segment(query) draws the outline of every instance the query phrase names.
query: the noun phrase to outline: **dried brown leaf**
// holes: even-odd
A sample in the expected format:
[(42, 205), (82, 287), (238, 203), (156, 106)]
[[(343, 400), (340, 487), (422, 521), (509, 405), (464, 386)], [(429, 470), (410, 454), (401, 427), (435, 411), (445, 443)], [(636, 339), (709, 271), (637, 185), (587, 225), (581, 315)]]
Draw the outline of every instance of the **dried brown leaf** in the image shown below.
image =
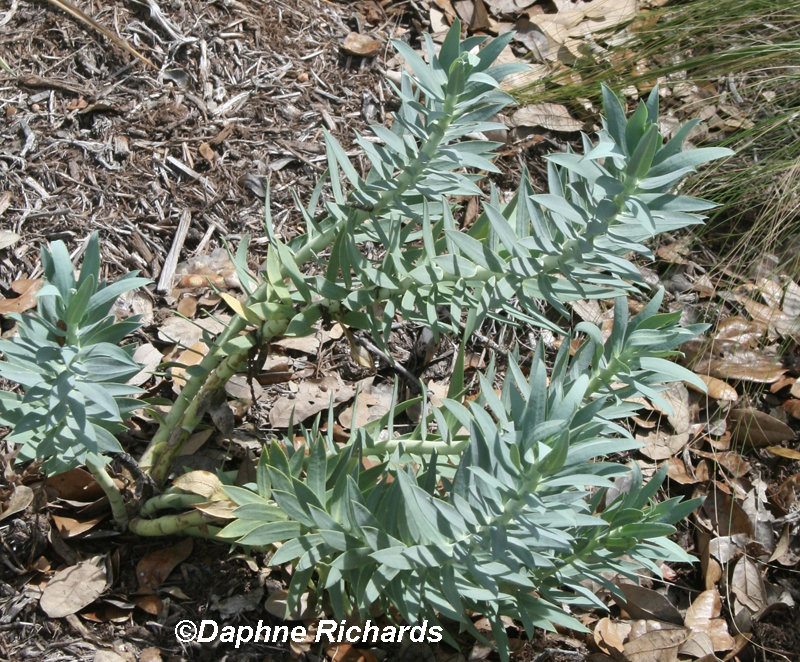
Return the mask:
[(172, 546), (158, 550), (142, 558), (137, 565), (136, 570), (137, 579), (142, 589), (155, 590), (164, 582), (175, 567), (191, 555), (193, 547), (193, 539), (186, 538)]
[(215, 155), (213, 148), (208, 143), (204, 142), (200, 146), (198, 150), (200, 154), (204, 159), (210, 163), (214, 163)]
[(698, 528), (697, 533), (698, 546), (700, 551), (701, 568), (704, 579), (704, 585), (706, 590), (713, 590), (722, 575), (722, 570), (720, 564), (710, 555), (710, 548), (711, 536), (707, 533)]
[(750, 408), (739, 408), (730, 410), (729, 417), (733, 441), (737, 444), (742, 444), (746, 443), (756, 447), (774, 446), (788, 440), (794, 440), (796, 436), (793, 430), (787, 425), (769, 414)]
[(595, 642), (600, 649), (606, 653), (612, 654), (622, 654), (624, 651), (623, 640), (617, 630), (613, 621), (609, 617), (604, 617), (597, 622), (594, 631), (594, 638)]
[[(734, 402), (738, 400), (738, 394), (735, 388), (731, 386), (723, 380), (703, 374), (698, 374), (698, 377), (706, 384), (708, 397), (714, 400), (730, 401)], [(688, 387), (696, 391), (699, 390), (691, 384), (687, 384)]]
[(772, 454), (789, 459), (796, 460), (800, 460), (800, 451), (788, 448), (777, 446), (770, 446), (765, 449)]
[(734, 641), (728, 632), (726, 620), (720, 618), (721, 610), (721, 602), (719, 594), (715, 588), (701, 593), (686, 611), (685, 625), (694, 633), (703, 633), (709, 637), (713, 646), (713, 651), (704, 651), (704, 654), (717, 651), (733, 649)]
[(675, 382), (666, 390), (659, 394), (670, 406), (672, 410), (671, 413), (654, 402), (653, 403), (654, 408), (662, 414), (666, 416), (676, 435), (678, 435), (688, 432), (692, 423), (689, 405), (689, 397), (687, 387), (681, 382)]
[(709, 635), (701, 631), (692, 631), (688, 640), (682, 645), (679, 651), (680, 655), (702, 659), (706, 658), (708, 662), (707, 656), (714, 655), (714, 645)]
[(0, 515), (0, 521), (17, 513), (24, 511), (33, 501), (34, 497), (34, 493), (32, 489), (24, 485), (16, 485), (9, 499), (4, 511)]
[(88, 531), (107, 518), (107, 513), (97, 517), (86, 520), (79, 520), (69, 517), (53, 515), (53, 520), (62, 538), (72, 538)]
[(177, 394), (179, 394), (186, 382), (185, 375), (187, 368), (197, 365), (202, 362), (209, 349), (205, 343), (201, 342), (197, 342), (189, 348), (183, 351), (175, 360), (182, 367), (174, 367), (170, 369), (173, 381), (172, 390)]
[(729, 473), (735, 477), (740, 477), (746, 475), (750, 470), (750, 464), (739, 454), (733, 451), (712, 453), (703, 451), (692, 451), (697, 455), (718, 463), (721, 466), (726, 469)]
[(646, 445), (638, 451), (650, 459), (657, 461), (665, 460), (675, 455), (688, 443), (690, 436), (688, 432), (676, 435), (670, 435), (662, 430), (655, 430), (645, 435), (636, 435), (637, 440), (642, 442)]
[(633, 584), (623, 583), (617, 585), (625, 597), (624, 603), (617, 596), (613, 596), (614, 600), (634, 619), (654, 620), (679, 625), (683, 625), (683, 619), (674, 605), (664, 596), (656, 591)]
[(226, 501), (228, 499), (223, 490), (223, 485), (219, 478), (213, 473), (206, 471), (199, 470), (189, 472), (180, 476), (173, 481), (173, 486), (186, 492), (202, 496), (212, 501)]
[(699, 520), (703, 519), (713, 532), (720, 536), (729, 536), (740, 534), (753, 535), (753, 524), (744, 510), (734, 499), (715, 483), (708, 488), (706, 498), (701, 507), (696, 513)]
[[(131, 597), (132, 601), (141, 609), (147, 613), (158, 617), (163, 611), (163, 601), (156, 595), (136, 595)], [(144, 658), (144, 650), (140, 661)]]
[(329, 376), (319, 379), (310, 379), (300, 383), (294, 398), (282, 397), (275, 402), (270, 412), (270, 422), (273, 427), (287, 428), (294, 408), (294, 424), (299, 423), (316, 414), (327, 409), (333, 395), (333, 403), (337, 404), (351, 399), (354, 394), (354, 390), (335, 376)]
[(105, 557), (97, 556), (59, 571), (51, 578), (45, 587), (40, 600), (40, 607), (51, 618), (60, 618), (73, 614), (92, 603), (102, 594), (106, 587), (107, 582)]
[(177, 316), (169, 317), (158, 331), (159, 340), (169, 343), (176, 343), (186, 348), (190, 348), (201, 341), (204, 330), (215, 336), (224, 330), (223, 323), (228, 323), (232, 317), (226, 314), (218, 314), (215, 319), (208, 317), (193, 321), (189, 321)]
[(751, 347), (756, 346), (766, 331), (766, 325), (755, 321), (748, 320), (740, 316), (734, 316), (723, 319), (718, 323), (716, 332), (714, 336), (717, 341), (724, 340), (728, 340), (741, 345), (746, 345)]
[[(14, 245), (19, 241), (20, 235), (14, 232), (9, 231), (5, 230), (0, 230), (0, 251)], [(10, 193), (6, 192), (9, 196), (10, 199)]]
[(553, 131), (566, 132), (574, 132), (582, 130), (584, 123), (573, 118), (566, 107), (560, 104), (546, 103), (539, 103), (522, 107), (515, 112), (512, 117), (513, 124), (518, 127), (523, 126), (530, 127), (539, 126)]
[[(280, 619), (286, 619), (287, 596), (288, 594), (286, 590), (279, 589), (270, 593), (264, 604), (264, 608), (272, 615)], [(313, 609), (308, 605), (311, 601), (311, 594), (307, 592), (302, 594), (296, 608), (289, 616), (288, 620), (304, 620), (313, 616)]]
[(792, 399), (785, 401), (782, 405), (782, 407), (787, 414), (796, 419), (800, 419), (800, 400), (796, 399)]
[(383, 46), (381, 42), (369, 36), (354, 32), (350, 32), (346, 37), (342, 47), (345, 52), (349, 54), (364, 57), (372, 57), (380, 53)]
[(194, 504), (194, 508), (208, 515), (221, 519), (234, 519), (233, 511), (238, 507), (231, 501), (209, 501), (211, 502)]
[(198, 307), (198, 300), (195, 296), (187, 295), (181, 298), (177, 306), (177, 312), (182, 316), (192, 319), (195, 317)]
[(59, 498), (71, 501), (92, 502), (104, 496), (104, 492), (91, 474), (83, 468), (75, 468), (66, 472), (46, 478), (48, 491), (55, 490)]
[(624, 646), (625, 654), (630, 662), (676, 662), (679, 648), (688, 639), (688, 631), (682, 628), (675, 629), (652, 630), (627, 642)]
[(321, 344), (320, 339), (315, 335), (311, 336), (282, 338), (271, 344), (274, 346), (300, 352), (313, 356), (317, 354)]
[(663, 260), (672, 264), (676, 264), (680, 265), (686, 262), (685, 258), (689, 253), (688, 243), (685, 241), (679, 241), (666, 245), (660, 246), (656, 251), (656, 255)]
[(751, 612), (757, 613), (767, 605), (766, 590), (763, 579), (755, 563), (748, 556), (743, 556), (735, 565), (731, 582), (731, 589), (741, 604), (748, 608)]
[(42, 279), (20, 279), (12, 283), (12, 289), (20, 295), (16, 298), (0, 300), (0, 315), (7, 315), (13, 313), (19, 314), (31, 309), (37, 305), (36, 295), (43, 283)]
[(161, 363), (164, 355), (150, 343), (145, 343), (137, 348), (133, 355), (133, 360), (143, 366), (141, 371), (128, 380), (128, 385), (140, 386), (148, 381)]
[(698, 478), (694, 476), (688, 471), (684, 462), (680, 458), (674, 457), (668, 458), (668, 469), (667, 474), (670, 479), (682, 484), (694, 484), (698, 482)]

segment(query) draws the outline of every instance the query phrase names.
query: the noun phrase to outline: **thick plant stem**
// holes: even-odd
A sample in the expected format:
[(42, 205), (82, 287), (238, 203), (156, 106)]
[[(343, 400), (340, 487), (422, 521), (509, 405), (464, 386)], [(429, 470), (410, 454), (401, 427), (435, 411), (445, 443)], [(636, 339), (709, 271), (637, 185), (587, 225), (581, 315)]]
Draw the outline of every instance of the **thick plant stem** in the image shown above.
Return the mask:
[(150, 521), (136, 517), (129, 524), (130, 531), (138, 535), (149, 537), (166, 536), (184, 532), (190, 529), (198, 529), (203, 530), (208, 523), (219, 523), (217, 519), (210, 517), (199, 511), (194, 511), (172, 515), (167, 515)]
[(179, 423), (173, 430), (151, 469), (150, 474), (159, 486), (165, 481), (170, 467), (173, 461), (179, 454), (191, 434), (204, 415), (215, 394), (223, 389), (232, 376), (244, 367), (248, 354), (247, 350), (232, 354), (225, 358), (207, 378), (201, 389), (194, 397), (186, 409)]
[(208, 499), (199, 495), (182, 493), (170, 493), (159, 495), (151, 498), (141, 507), (140, 514), (143, 516), (150, 516), (154, 515), (160, 510), (168, 509), (183, 510), (190, 507), (195, 504), (208, 501)]
[(86, 466), (89, 470), (108, 498), (112, 511), (113, 516), (118, 528), (123, 530), (128, 526), (129, 518), (127, 510), (123, 496), (111, 477), (106, 470), (105, 465), (96, 464), (90, 460), (86, 460)]
[[(204, 384), (208, 376), (219, 364), (223, 357), (214, 351), (241, 333), (247, 325), (247, 321), (238, 316), (234, 316), (224, 331), (217, 337), (214, 347), (208, 352), (199, 365), (197, 374), (190, 378), (186, 384), (142, 456), (139, 463), (143, 470), (148, 471), (158, 459), (158, 455), (167, 443), (173, 430), (180, 425), (186, 411)], [(262, 283), (253, 293), (247, 303), (252, 303), (263, 300), (267, 290), (267, 283)]]

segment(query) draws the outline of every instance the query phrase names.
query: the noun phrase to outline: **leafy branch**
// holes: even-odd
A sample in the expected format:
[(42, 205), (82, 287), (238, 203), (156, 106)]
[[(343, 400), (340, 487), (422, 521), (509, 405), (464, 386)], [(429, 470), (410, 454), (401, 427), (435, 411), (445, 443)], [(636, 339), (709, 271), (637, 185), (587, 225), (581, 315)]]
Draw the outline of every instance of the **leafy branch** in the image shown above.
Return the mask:
[[(668, 536), (698, 502), (654, 499), (665, 472), (644, 485), (640, 470), (601, 459), (639, 446), (617, 421), (635, 412), (642, 397), (670, 410), (660, 393), (674, 381), (702, 382), (668, 359), (703, 326), (679, 327), (679, 314), (660, 314), (661, 291), (631, 320), (625, 294), (643, 285), (629, 254), (652, 257), (645, 242), (658, 234), (701, 223), (711, 203), (670, 192), (696, 166), (731, 154), (719, 147), (681, 151), (691, 121), (666, 143), (658, 132), (658, 88), (627, 119), (621, 101), (604, 86), (604, 124), (595, 142), (582, 135), (583, 155), (568, 151), (547, 157), (548, 193), (536, 194), (527, 170), (514, 197), (503, 203), (493, 187), (479, 217), (468, 230), (458, 229), (452, 197), (483, 195), (476, 182), (497, 168), (490, 162), (497, 143), (464, 137), (498, 127), (491, 118), (513, 100), (498, 85), (521, 65), (492, 65), (512, 37), (461, 39), (456, 21), (437, 54), (427, 36), (428, 63), (401, 41), (394, 44), (411, 70), (394, 90), (401, 103), (390, 128), (372, 127), (379, 143), (357, 137), (373, 168), (362, 179), (333, 135), (325, 134), (328, 168), (302, 212), (306, 231), (286, 244), (273, 231), (268, 193), (264, 228), (269, 241), (265, 271), (254, 277), (247, 269), (247, 240), (231, 255), (247, 300), (222, 295), (235, 315), (199, 365), (186, 369), (187, 381), (138, 463), (159, 492), (147, 501), (127, 503), (105, 470), (106, 456), (121, 452), (117, 438), (141, 391), (125, 384), (140, 369), (120, 342), (140, 325), (136, 318), (117, 323), (110, 311), (118, 295), (148, 282), (131, 274), (110, 285), (99, 281), (99, 243), (91, 237), (78, 279), (62, 242), (42, 251), (45, 279), (36, 314), (17, 316), (18, 336), (1, 344), (0, 375), (21, 385), (24, 395), (0, 393), (0, 423), (11, 427), (23, 459), (39, 459), (51, 474), (85, 463), (109, 496), (117, 524), (143, 536), (178, 533), (211, 536), (250, 548), (281, 544), (271, 562), (294, 562), (286, 613), (310, 587), (327, 596), (325, 604), (338, 618), (393, 608), (405, 621), (451, 619), (485, 642), (468, 617), (471, 610), (487, 615), (502, 659), (509, 656), (502, 616), (520, 619), (531, 637), (535, 627), (583, 627), (560, 607), (603, 607), (581, 582), (590, 579), (617, 593), (603, 573), (618, 572), (633, 579), (641, 566), (658, 573), (658, 560), (691, 560)], [(384, 418), (354, 430), (344, 446), (334, 443), (332, 405), (327, 433), (303, 428), (304, 446), (275, 442), (263, 449), (254, 486), (233, 487), (223, 472), (167, 482), (174, 459), (230, 379), (278, 336), (308, 336), (323, 315), (369, 333), (382, 352), (397, 317), (462, 339), (449, 391), (440, 408), (430, 404), (423, 386), (420, 398), (393, 404)], [(582, 322), (567, 334), (548, 377), (541, 343), (525, 378), (516, 355), (510, 355), (501, 393), (495, 393), (496, 365), (481, 376), (478, 400), (463, 404), (464, 344), (486, 318), (564, 331), (543, 313), (542, 301), (566, 316), (566, 302), (582, 299), (615, 299), (614, 325), (607, 341), (596, 326)], [(423, 404), (420, 424), (406, 435), (395, 434), (394, 419), (416, 402)], [(218, 501), (233, 509), (234, 520), (221, 529)], [(610, 500), (607, 490), (628, 476), (632, 487)], [(383, 248), (378, 257), (367, 257), (360, 247), (369, 240)], [(570, 359), (570, 340), (580, 334), (583, 342)], [(379, 463), (364, 469), (367, 455)], [(321, 200), (327, 185), (333, 199)]]

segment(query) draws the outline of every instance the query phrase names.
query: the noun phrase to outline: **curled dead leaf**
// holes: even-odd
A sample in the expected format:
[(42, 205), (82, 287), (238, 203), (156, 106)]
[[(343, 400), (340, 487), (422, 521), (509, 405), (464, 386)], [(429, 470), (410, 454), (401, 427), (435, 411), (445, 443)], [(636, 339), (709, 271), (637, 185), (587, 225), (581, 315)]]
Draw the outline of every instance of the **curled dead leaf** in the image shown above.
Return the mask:
[(207, 471), (198, 470), (189, 472), (180, 476), (173, 481), (173, 486), (186, 492), (202, 496), (212, 501), (226, 501), (228, 499), (224, 492), (222, 483), (216, 475)]
[[(709, 398), (716, 400), (730, 401), (734, 402), (738, 400), (738, 393), (734, 388), (724, 381), (720, 379), (706, 375), (698, 373), (698, 377), (704, 382), (707, 388), (707, 394)], [(697, 387), (690, 383), (687, 388), (700, 392)]]
[(16, 485), (8, 501), (7, 506), (0, 516), (0, 521), (17, 513), (24, 511), (33, 501), (34, 497), (34, 493), (32, 489), (24, 485)]
[(31, 309), (37, 305), (36, 295), (43, 283), (42, 279), (20, 279), (12, 283), (10, 288), (20, 296), (13, 298), (0, 300), (0, 315), (7, 315), (13, 313), (19, 314)]
[(598, 647), (604, 652), (608, 654), (620, 654), (624, 653), (624, 649), (623, 640), (616, 628), (614, 623), (609, 617), (604, 617), (598, 621), (594, 631), (594, 640)]
[(345, 52), (349, 54), (364, 57), (372, 57), (380, 53), (382, 46), (381, 42), (366, 35), (354, 32), (350, 32), (346, 37), (342, 47)]

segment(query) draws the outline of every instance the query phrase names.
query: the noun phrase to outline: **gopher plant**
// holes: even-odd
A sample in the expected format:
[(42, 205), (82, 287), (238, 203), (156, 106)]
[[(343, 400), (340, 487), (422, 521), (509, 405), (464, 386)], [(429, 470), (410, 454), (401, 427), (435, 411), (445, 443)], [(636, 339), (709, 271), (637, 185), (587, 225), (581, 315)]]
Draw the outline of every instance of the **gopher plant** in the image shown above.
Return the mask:
[[(357, 139), (373, 168), (362, 176), (333, 137), (325, 133), (328, 167), (307, 205), (298, 202), (306, 232), (285, 243), (273, 231), (267, 199), (265, 229), (270, 243), (264, 272), (256, 276), (247, 270), (245, 241), (233, 257), (247, 301), (223, 295), (235, 315), (188, 380), (138, 464), (161, 492), (143, 503), (125, 501), (104, 470), (92, 469), (110, 497), (118, 523), (144, 536), (183, 532), (217, 537), (252, 549), (280, 545), (271, 562), (294, 562), (286, 614), (310, 588), (327, 597), (318, 604), (341, 618), (366, 615), (377, 606), (408, 621), (450, 619), (480, 638), (469, 615), (476, 611), (488, 617), (503, 660), (510, 654), (501, 616), (517, 618), (528, 631), (560, 625), (583, 629), (565, 608), (603, 607), (584, 584), (590, 579), (616, 592), (606, 573), (634, 576), (643, 567), (658, 573), (658, 560), (685, 561), (690, 558), (668, 538), (675, 523), (697, 506), (697, 501), (654, 500), (665, 471), (644, 485), (638, 467), (603, 461), (603, 457), (638, 447), (620, 421), (636, 410), (631, 400), (645, 398), (669, 408), (659, 394), (673, 381), (701, 381), (668, 359), (703, 326), (680, 328), (677, 314), (660, 314), (660, 292), (631, 320), (625, 295), (644, 284), (629, 255), (651, 256), (646, 242), (661, 233), (700, 223), (711, 203), (670, 192), (696, 165), (731, 154), (722, 148), (680, 150), (693, 122), (665, 143), (657, 128), (658, 89), (627, 120), (620, 100), (604, 87), (605, 119), (595, 142), (583, 135), (583, 156), (569, 151), (547, 156), (548, 193), (536, 194), (526, 170), (516, 194), (504, 203), (493, 188), (474, 225), (459, 229), (452, 199), (483, 194), (476, 184), (486, 172), (498, 172), (490, 159), (498, 144), (464, 137), (500, 127), (490, 119), (513, 100), (498, 88), (504, 77), (523, 68), (518, 64), (491, 66), (512, 37), (461, 39), (457, 21), (437, 55), (427, 37), (428, 63), (402, 42), (394, 43), (410, 69), (394, 92), (402, 103), (389, 128), (373, 126), (377, 140)], [(334, 443), (332, 406), (327, 433), (303, 429), (304, 446), (275, 440), (262, 452), (255, 485), (227, 486), (225, 474), (182, 477), (165, 488), (174, 459), (229, 379), (279, 336), (307, 336), (321, 318), (366, 332), (385, 351), (392, 325), (402, 320), (454, 338), (460, 346), (447, 398), (434, 407), (425, 393), (409, 402), (396, 401), (385, 418), (353, 431), (347, 444)], [(613, 331), (605, 342), (598, 327), (583, 322), (567, 333), (549, 376), (541, 343), (524, 374), (517, 354), (510, 355), (499, 396), (495, 365), (481, 377), (478, 399), (464, 403), (464, 344), (486, 319), (565, 332), (545, 314), (547, 305), (566, 316), (565, 302), (581, 299), (615, 299)], [(23, 400), (6, 401), (2, 420), (21, 425), (14, 409), (45, 399), (46, 392), (32, 383)], [(54, 469), (69, 466), (64, 449), (35, 437), (26, 442), (40, 458), (55, 458)], [(396, 435), (394, 419), (413, 403), (422, 409), (421, 423), (408, 434)], [(78, 340), (49, 328), (51, 347), (72, 347)], [(78, 389), (78, 381), (58, 385), (61, 398)], [(58, 289), (61, 301), (78, 298), (71, 287)], [(583, 342), (570, 359), (570, 339), (579, 335)], [(629, 488), (607, 492), (620, 477)], [(365, 241), (380, 249), (364, 254)], [(41, 306), (33, 321), (49, 314)]]

